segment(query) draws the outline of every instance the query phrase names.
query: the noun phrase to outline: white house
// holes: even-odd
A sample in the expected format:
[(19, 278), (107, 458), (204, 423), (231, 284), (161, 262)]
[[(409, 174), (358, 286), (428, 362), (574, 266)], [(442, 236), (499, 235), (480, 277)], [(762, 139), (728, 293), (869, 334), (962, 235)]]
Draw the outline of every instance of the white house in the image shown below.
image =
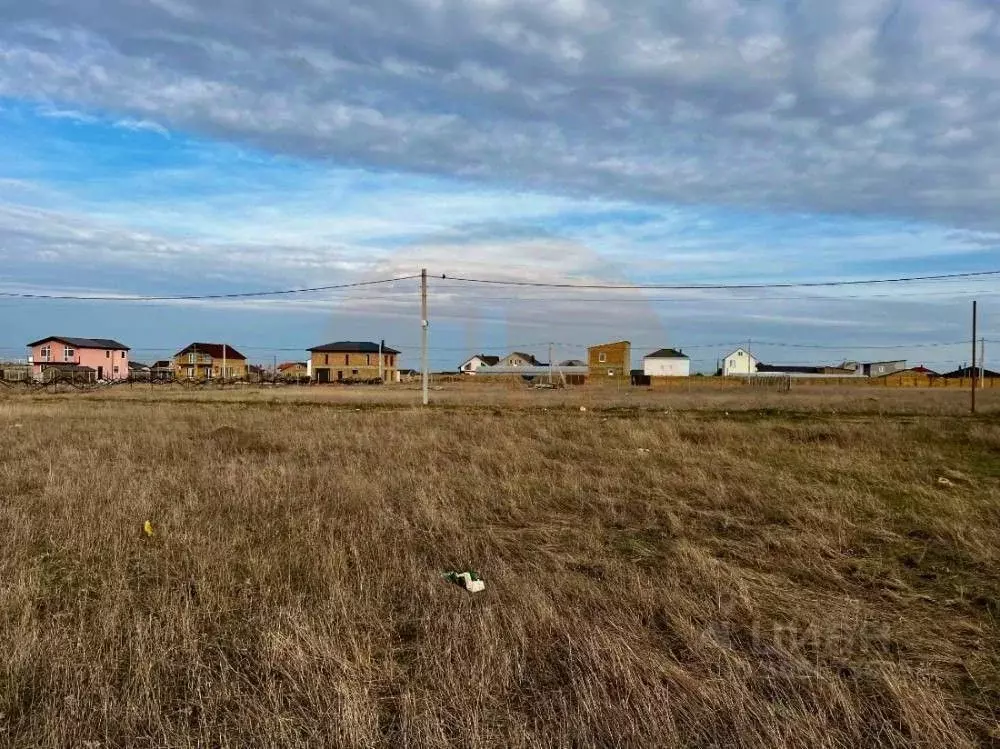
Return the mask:
[(486, 355), (480, 354), (476, 354), (468, 359), (460, 365), (459, 370), (461, 374), (474, 375), (480, 368), (495, 366), (501, 359), (497, 356)]
[(648, 377), (685, 377), (690, 375), (690, 359), (680, 351), (670, 348), (664, 348), (649, 354), (643, 358), (643, 374)]
[(722, 373), (725, 376), (738, 375), (746, 375), (756, 373), (758, 361), (748, 350), (741, 347), (726, 356), (723, 362)]

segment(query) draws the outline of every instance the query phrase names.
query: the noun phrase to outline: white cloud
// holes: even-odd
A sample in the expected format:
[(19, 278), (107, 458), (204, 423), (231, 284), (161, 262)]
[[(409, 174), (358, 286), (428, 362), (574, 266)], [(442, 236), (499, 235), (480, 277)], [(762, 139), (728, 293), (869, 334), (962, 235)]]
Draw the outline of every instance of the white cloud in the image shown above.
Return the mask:
[(991, 175), (1000, 167), (999, 97), (994, 94), (1000, 73), (995, 9), (978, 1), (818, 4), (689, 0), (665, 5), (647, 0), (568, 0), (562, 3), (377, 1), (365, 7), (294, 0), (278, 8), (254, 0), (198, 6), (177, 0), (139, 5), (123, 0), (53, 0), (47, 3), (20, 3), (0, 9), (0, 95), (64, 102), (54, 112), (110, 111), (129, 121), (250, 142), (278, 151), (380, 169), (408, 170), (520, 184), (544, 191), (695, 203), (718, 202), (762, 208), (885, 214), (996, 228), (998, 192)]

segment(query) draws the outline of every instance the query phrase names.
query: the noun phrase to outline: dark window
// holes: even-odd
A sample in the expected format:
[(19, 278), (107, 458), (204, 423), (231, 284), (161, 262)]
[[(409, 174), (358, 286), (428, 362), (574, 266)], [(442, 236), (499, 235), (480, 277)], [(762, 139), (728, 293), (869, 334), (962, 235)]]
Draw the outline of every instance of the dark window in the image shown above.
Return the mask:
[(370, 359), (370, 354), (369, 354), (367, 355), (366, 356), (366, 365), (370, 365), (371, 364)]
[(127, 352), (123, 351), (121, 353), (121, 357), (123, 360), (126, 356), (126, 353)]
[(111, 353), (110, 351), (106, 351), (106, 358), (110, 358)]
[(358, 375), (359, 371), (357, 369), (353, 369), (352, 371), (352, 375)]
[(324, 356), (324, 362), (325, 364), (329, 364), (329, 355), (327, 354), (325, 355)]
[(344, 363), (345, 365), (349, 365), (350, 361), (349, 360), (349, 354), (345, 354), (345, 358)]

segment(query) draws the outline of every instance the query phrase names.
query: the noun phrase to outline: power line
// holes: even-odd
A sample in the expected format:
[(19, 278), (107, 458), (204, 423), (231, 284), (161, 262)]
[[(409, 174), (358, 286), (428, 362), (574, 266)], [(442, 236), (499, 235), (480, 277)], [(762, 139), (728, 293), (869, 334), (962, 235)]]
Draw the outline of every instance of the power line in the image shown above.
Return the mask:
[(133, 302), (213, 300), (290, 295), (381, 285), (418, 278), (418, 274), (400, 277), (349, 283), (290, 289), (249, 292), (242, 292), (207, 294), (191, 294), (171, 296), (101, 296), (41, 294), (10, 292), (0, 292), (0, 297), (27, 299), (80, 301), (110, 301)]
[(603, 289), (623, 289), (694, 290), (721, 290), (726, 289), (743, 290), (779, 288), (805, 288), (851, 286), (959, 279), (993, 276), (1000, 276), (1000, 270), (984, 271), (875, 279), (810, 282), (773, 283), (751, 284), (703, 284), (683, 285), (661, 284), (578, 284), (472, 278), (442, 274), (439, 278), (458, 282), (492, 285), (543, 288)]

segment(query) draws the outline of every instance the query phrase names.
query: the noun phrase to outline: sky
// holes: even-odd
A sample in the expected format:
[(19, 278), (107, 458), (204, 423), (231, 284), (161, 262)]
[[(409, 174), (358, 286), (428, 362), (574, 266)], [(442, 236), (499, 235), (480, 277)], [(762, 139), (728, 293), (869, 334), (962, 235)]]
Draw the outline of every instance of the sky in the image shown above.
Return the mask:
[[(902, 358), (944, 370), (969, 361), (970, 301), (980, 299), (982, 335), (999, 339), (1000, 278), (829, 288), (705, 291), (545, 288), (462, 284), (446, 276), (588, 285), (668, 285), (793, 283), (1000, 270), (1000, 8), (989, 0), (849, 0), (818, 4), (796, 0), (369, 0), (358, 2), (227, 0), (0, 0), (0, 292), (86, 296), (189, 295), (287, 289), (430, 274), (431, 364), (451, 370), (470, 354), (523, 350), (560, 359), (580, 357), (586, 345), (625, 338), (633, 342), (633, 359), (665, 345), (685, 350), (697, 371), (713, 371), (719, 358), (746, 341), (765, 362), (806, 364)], [(383, 285), (273, 298), (160, 302), (32, 300), (0, 295), (0, 359), (24, 356), (24, 343), (48, 335), (117, 338), (141, 361), (165, 358), (194, 340), (227, 342), (260, 363), (304, 358), (306, 348), (335, 340), (382, 340), (403, 352), (402, 366), (419, 367), (419, 284), (410, 278)]]

